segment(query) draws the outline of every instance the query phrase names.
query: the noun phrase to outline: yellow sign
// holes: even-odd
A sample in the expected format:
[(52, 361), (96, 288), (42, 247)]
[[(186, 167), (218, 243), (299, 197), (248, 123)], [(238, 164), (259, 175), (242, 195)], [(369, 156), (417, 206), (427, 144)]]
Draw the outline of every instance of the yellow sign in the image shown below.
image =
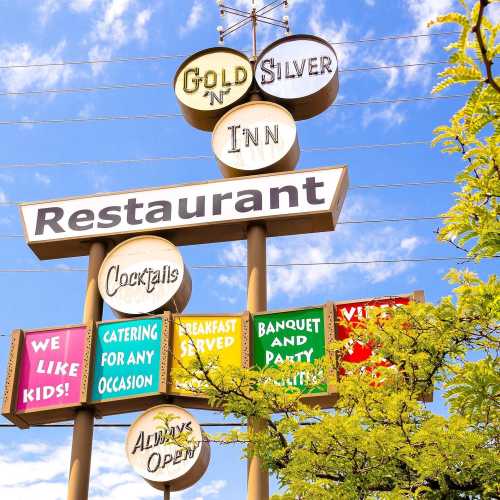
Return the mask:
[(174, 316), (172, 382), (172, 392), (185, 395), (194, 395), (185, 387), (196, 386), (196, 380), (188, 384), (175, 381), (175, 372), (190, 364), (194, 358), (196, 350), (202, 355), (207, 355), (211, 357), (217, 356), (221, 366), (242, 366), (242, 326), (243, 322), (241, 316)]

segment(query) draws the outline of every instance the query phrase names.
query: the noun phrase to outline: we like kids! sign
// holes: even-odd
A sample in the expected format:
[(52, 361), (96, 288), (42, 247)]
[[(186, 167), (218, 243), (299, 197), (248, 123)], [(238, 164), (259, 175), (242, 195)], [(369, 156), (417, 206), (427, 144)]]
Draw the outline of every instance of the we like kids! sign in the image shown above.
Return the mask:
[(81, 397), (82, 370), (87, 334), (87, 327), (82, 325), (77, 327), (52, 330), (25, 332), (21, 351), (19, 379), (18, 383), (16, 408), (16, 412), (27, 412), (33, 410), (47, 409), (64, 406), (79, 405)]

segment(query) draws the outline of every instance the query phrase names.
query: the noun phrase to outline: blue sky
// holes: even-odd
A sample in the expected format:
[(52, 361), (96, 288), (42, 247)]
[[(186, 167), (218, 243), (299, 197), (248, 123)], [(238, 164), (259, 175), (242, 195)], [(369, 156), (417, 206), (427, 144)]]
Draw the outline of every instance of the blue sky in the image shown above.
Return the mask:
[[(153, 61), (106, 64), (81, 64), (0, 70), (0, 93), (102, 86), (123, 83), (170, 82), (183, 56), (217, 43), (215, 27), (221, 23), (213, 0), (1, 0), (0, 66), (150, 55), (180, 56)], [(0, 270), (83, 268), (86, 258), (40, 263), (21, 238), (4, 238), (22, 232), (15, 202), (217, 179), (222, 177), (214, 160), (149, 161), (123, 165), (95, 164), (84, 166), (12, 168), (8, 165), (210, 154), (210, 134), (195, 130), (179, 117), (157, 120), (129, 120), (37, 125), (0, 125)], [(347, 163), (352, 186), (452, 179), (462, 165), (458, 157), (447, 157), (425, 145), (340, 149), (345, 146), (384, 144), (431, 140), (433, 127), (446, 122), (463, 99), (337, 107), (298, 125), (301, 148), (340, 148), (332, 151), (303, 152), (298, 169)], [(456, 262), (408, 263), (272, 269), (269, 276), (269, 308), (309, 306), (326, 302), (425, 290), (428, 300), (435, 301), (451, 291), (442, 274)], [(370, 260), (457, 256), (454, 248), (434, 241), (438, 220), (375, 224), (344, 224), (333, 233), (269, 240), (268, 255), (271, 263)], [(333, 42), (428, 32), (427, 20), (454, 7), (454, 0), (294, 0), (289, 11), (293, 33), (316, 33)], [(65, 498), (71, 434), (68, 430), (33, 430), (0, 429), (0, 497), (6, 499)], [(15, 328), (34, 328), (77, 323), (81, 320), (85, 272), (0, 273), (1, 335)], [(0, 121), (179, 113), (171, 86), (74, 93), (0, 96)], [(340, 218), (345, 221), (439, 215), (452, 204), (453, 187), (447, 184), (393, 189), (351, 189)], [(441, 64), (407, 68), (342, 72), (338, 103), (429, 95)], [(124, 430), (95, 430), (91, 499), (152, 499), (158, 494), (135, 476), (126, 463), (123, 448)], [(442, 36), (337, 45), (341, 70), (444, 60), (443, 45), (454, 37)], [(240, 311), (245, 309), (244, 273), (227, 270), (193, 270), (193, 295), (187, 311), (199, 313)], [(245, 498), (245, 464), (240, 460), (241, 450), (235, 447), (214, 447), (210, 471), (196, 487), (173, 498), (185, 500)], [(181, 249), (188, 266), (245, 262), (245, 244), (236, 243), (187, 247)], [(0, 337), (0, 381), (2, 385), (8, 351), (8, 337)], [(247, 31), (229, 39), (227, 45), (244, 50), (251, 45)], [(278, 37), (277, 32), (263, 28), (259, 35), (260, 46)], [(468, 266), (484, 276), (494, 271), (494, 262)], [(197, 412), (200, 421), (214, 421), (218, 415)], [(131, 422), (133, 415), (108, 418), (108, 422)], [(251, 2), (236, 0), (231, 4), (243, 8)]]

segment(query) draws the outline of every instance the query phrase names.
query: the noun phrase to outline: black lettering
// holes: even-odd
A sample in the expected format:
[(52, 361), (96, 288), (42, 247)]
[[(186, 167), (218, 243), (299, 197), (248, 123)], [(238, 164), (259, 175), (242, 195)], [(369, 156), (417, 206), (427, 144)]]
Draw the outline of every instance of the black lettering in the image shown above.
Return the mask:
[(232, 199), (232, 193), (226, 193), (222, 194), (214, 194), (213, 197), (213, 215), (221, 215), (222, 211), (221, 204), (222, 206), (222, 200), (228, 199)]
[(199, 86), (200, 78), (191, 78), (191, 82), (195, 84), (194, 87), (190, 87), (189, 84), (189, 77), (192, 72), (196, 77), (198, 77), (199, 73), (199, 68), (190, 68), (184, 72), (184, 86), (183, 88), (185, 93), (191, 94), (196, 92), (199, 88)]
[(257, 127), (254, 129), (255, 135), (253, 135), (249, 128), (244, 128), (242, 132), (245, 136), (245, 145), (247, 148), (250, 147), (250, 139), (254, 145), (257, 146), (259, 145), (259, 131)]
[(35, 235), (44, 235), (45, 225), (51, 228), (54, 233), (61, 233), (65, 231), (58, 223), (64, 215), (64, 211), (59, 207), (53, 207), (51, 208), (44, 208), (38, 210), (36, 226)]
[(135, 444), (133, 449), (132, 454), (135, 454), (138, 449), (141, 451), (143, 451), (144, 439), (144, 431), (141, 431)]
[(302, 60), (302, 64), (299, 69), (299, 67), (296, 60), (294, 60), (294, 65), (297, 75), (299, 78), (303, 76), (304, 71), (306, 62), (306, 58)]
[(156, 452), (153, 452), (149, 457), (147, 463), (147, 468), (148, 472), (153, 473), (154, 473), (158, 470), (160, 466), (161, 458), (160, 454)]
[(179, 217), (182, 219), (190, 219), (196, 217), (205, 217), (205, 196), (198, 196), (196, 199), (196, 208), (195, 212), (189, 212), (187, 206), (188, 202), (188, 198), (181, 198), (179, 201)]
[(240, 85), (247, 81), (248, 75), (246, 68), (239, 66), (235, 68), (235, 85)]
[(75, 212), (69, 217), (68, 224), (69, 228), (75, 231), (81, 231), (90, 229), (93, 227), (94, 215), (93, 211), (89, 210), (80, 210)]
[(110, 207), (106, 207), (101, 210), (98, 215), (98, 219), (101, 221), (109, 221), (107, 222), (98, 222), (97, 227), (100, 228), (111, 228), (117, 226), (121, 221), (121, 216), (118, 214), (114, 214), (111, 212), (120, 212), (121, 207), (117, 206), (112, 206)]
[(287, 61), (285, 64), (285, 78), (289, 79), (292, 78), (296, 78), (296, 75), (291, 73), (290, 72), (290, 62)]
[[(272, 59), (264, 59), (261, 63), (262, 78), (261, 83), (264, 85), (272, 83), (275, 81), (275, 77), (274, 72), (266, 67), (268, 64), (271, 68), (274, 67), (274, 60)], [(266, 75), (269, 75), (269, 80), (266, 79)]]
[(160, 207), (149, 211), (146, 215), (145, 220), (149, 223), (166, 222), (171, 221), (172, 207), (170, 202), (166, 201), (159, 201), (155, 202), (148, 203), (148, 209)]
[(324, 187), (324, 182), (316, 182), (315, 177), (308, 177), (305, 184), (303, 186), (307, 193), (307, 200), (309, 204), (317, 205), (325, 202), (324, 198), (320, 199), (317, 198), (317, 188)]
[(332, 63), (332, 61), (330, 57), (328, 56), (323, 56), (322, 55), (320, 64), (321, 70), (321, 74), (324, 74), (326, 69), (327, 72), (330, 73), (333, 71), (331, 67)]
[(298, 189), (294, 186), (285, 186), (280, 188), (270, 188), (270, 205), (271, 209), (276, 209), (280, 208), (280, 193), (288, 193), (288, 207), (298, 207)]
[[(210, 70), (205, 73), (204, 80), (204, 84), (205, 88), (210, 89), (215, 88), (217, 85), (217, 74), (214, 70)], [(211, 77), (212, 81), (209, 80)]]
[(110, 282), (112, 273), (114, 272), (114, 279), (111, 281), (117, 282), (118, 280), (119, 271), (120, 267), (118, 266), (112, 266), (108, 271), (108, 273), (106, 279), (106, 294), (111, 297), (113, 297), (118, 292), (119, 288), (118, 286), (114, 291), (110, 288)]
[(136, 219), (136, 213), (137, 209), (142, 208), (145, 206), (141, 203), (137, 203), (137, 198), (132, 198), (128, 200), (128, 204), (124, 207), (127, 213), (127, 223), (130, 225), (139, 225), (144, 221), (141, 219)]
[(270, 127), (266, 125), (265, 130), (265, 134), (266, 138), (265, 141), (266, 146), (270, 144), (270, 137), (276, 145), (279, 143), (279, 125), (275, 125), (274, 128), (274, 135)]
[(237, 193), (237, 197), (247, 196), (247, 198), (242, 199), (238, 200), (235, 206), (236, 211), (243, 213), (254, 211), (262, 210), (262, 193), (257, 190), (245, 190)]
[(313, 58), (309, 58), (309, 75), (312, 76), (317, 75), (319, 74), (318, 70), (318, 66), (317, 57), (311, 57)]
[(228, 130), (232, 131), (231, 132), (231, 139), (232, 149), (227, 152), (229, 153), (236, 153), (241, 151), (237, 146), (237, 130), (242, 127), (239, 125), (233, 125), (228, 127)]

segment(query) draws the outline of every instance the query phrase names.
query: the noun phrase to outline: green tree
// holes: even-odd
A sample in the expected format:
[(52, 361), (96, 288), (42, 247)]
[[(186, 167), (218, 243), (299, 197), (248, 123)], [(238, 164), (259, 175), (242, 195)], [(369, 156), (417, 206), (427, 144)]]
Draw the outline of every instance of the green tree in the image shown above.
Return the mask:
[[(219, 369), (217, 361), (200, 355), (176, 375), (188, 385), (193, 378), (204, 385), (193, 384), (193, 391), (202, 391), (214, 406), (222, 407), (225, 414), (245, 420), (256, 416), (268, 424), (257, 432), (235, 430), (213, 437), (224, 442), (246, 443), (246, 452), (258, 455), (279, 481), (283, 491), (276, 499), (303, 499), (500, 498), (500, 390), (499, 361), (500, 285), (495, 275), (483, 282), (474, 273), (451, 270), (446, 277), (454, 286), (453, 296), (443, 298), (438, 305), (413, 303), (390, 311), (376, 311), (354, 331), (353, 339), (374, 342), (375, 355), (364, 363), (348, 364), (341, 361), (348, 348), (348, 341), (334, 342), (327, 359), (314, 365), (285, 363), (277, 368), (247, 370), (235, 367)], [(500, 249), (498, 199), (500, 180), (498, 147), (500, 94), (499, 81), (493, 75), (493, 62), (499, 51), (496, 41), (498, 30), (486, 17), (488, 5), (497, 2), (480, 0), (470, 11), (463, 0), (464, 13), (451, 13), (436, 20), (435, 24), (456, 23), (463, 29), (458, 39), (447, 48), (451, 53), (448, 66), (441, 74), (436, 93), (452, 85), (469, 85), (471, 92), (469, 100), (452, 118), (449, 125), (436, 128), (436, 143), (442, 143), (445, 152), (462, 155), (465, 167), (456, 180), (460, 188), (455, 205), (444, 216), (439, 238), (462, 249), (475, 259), (497, 256)], [(300, 399), (305, 393), (280, 383), (300, 369), (319, 381), (327, 374), (333, 378), (338, 394), (336, 406), (331, 412), (308, 406)], [(422, 401), (436, 388), (442, 389), (447, 406), (447, 416), (433, 414)]]

